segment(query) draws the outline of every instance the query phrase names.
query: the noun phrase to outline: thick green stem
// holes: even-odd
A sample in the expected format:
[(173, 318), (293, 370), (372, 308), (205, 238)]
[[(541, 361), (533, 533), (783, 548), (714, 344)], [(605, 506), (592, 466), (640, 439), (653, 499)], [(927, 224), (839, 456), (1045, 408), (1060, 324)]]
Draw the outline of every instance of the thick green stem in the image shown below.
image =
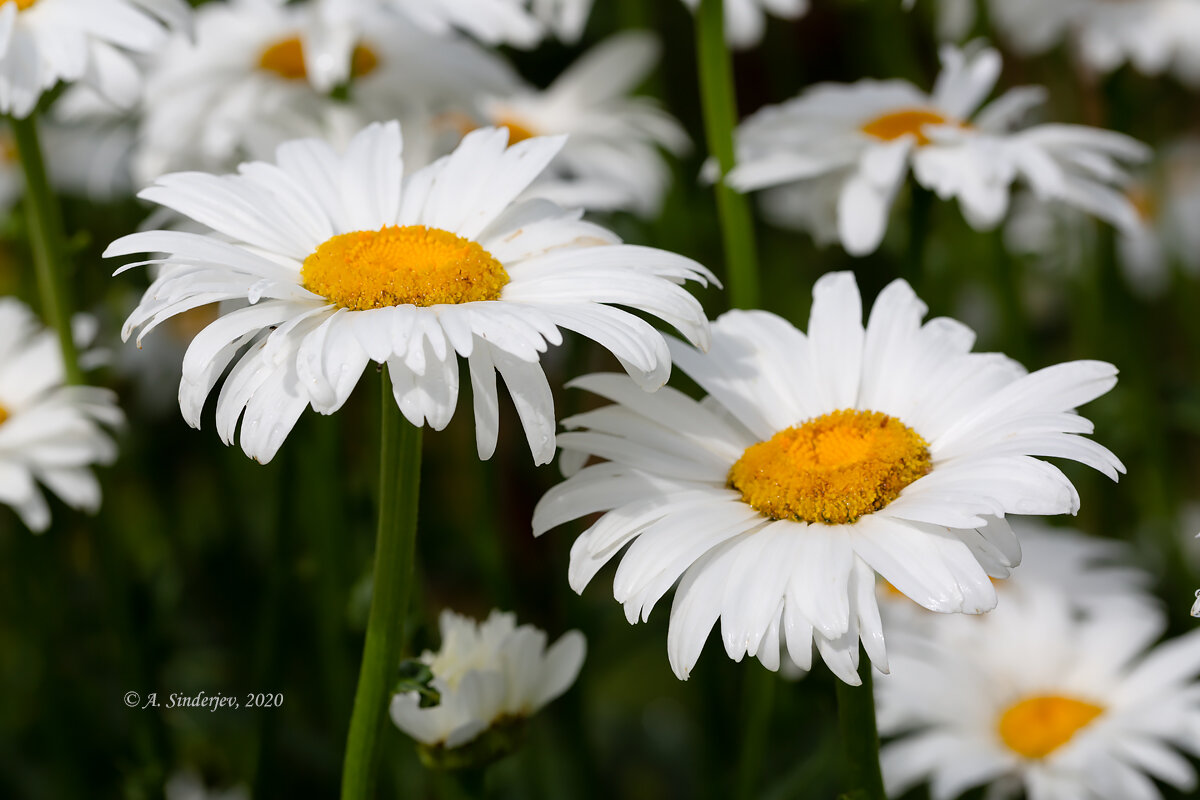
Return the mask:
[(727, 186), (723, 177), (734, 167), (735, 155), (733, 133), (737, 118), (731, 55), (725, 43), (723, 0), (702, 0), (696, 15), (697, 53), (701, 93), (701, 101), (709, 152), (719, 167), (719, 176), (715, 185), (718, 212), (722, 233), (726, 263), (726, 277), (732, 306), (738, 308), (756, 308), (759, 304), (759, 279), (753, 223), (746, 197)]
[(776, 674), (755, 664), (749, 664), (745, 672), (743, 687), (743, 731), (737, 776), (737, 797), (743, 800), (751, 800), (761, 795), (759, 784), (765, 754), (769, 744), (769, 728), (775, 690)]
[(839, 680), (836, 687), (840, 733), (842, 738), (847, 767), (845, 800), (886, 800), (879, 763), (879, 740), (876, 722), (871, 665), (865, 653), (860, 650), (859, 674), (863, 683), (858, 687), (853, 687)]
[(9, 122), (16, 144), (26, 183), (25, 209), (44, 320), (58, 332), (63, 358), (67, 383), (78, 384), (83, 382), (71, 328), (72, 309), (68, 292), (64, 233), (60, 209), (50, 187), (38, 136), (36, 113), (24, 119), (10, 118)]
[(382, 376), (380, 477), (378, 523), (371, 604), (360, 672), (346, 745), (341, 800), (365, 800), (372, 796), (379, 757), (379, 734), (387, 713), (388, 693), (401, 657), (404, 624), (414, 571), (421, 451), (421, 430), (403, 420), (392, 394), (386, 369)]

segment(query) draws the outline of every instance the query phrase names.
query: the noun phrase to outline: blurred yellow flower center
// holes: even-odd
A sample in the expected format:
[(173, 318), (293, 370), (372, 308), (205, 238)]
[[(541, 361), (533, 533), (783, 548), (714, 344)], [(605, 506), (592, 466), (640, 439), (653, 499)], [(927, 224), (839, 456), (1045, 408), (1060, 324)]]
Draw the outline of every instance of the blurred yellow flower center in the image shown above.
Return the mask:
[(511, 117), (502, 117), (496, 121), (497, 127), (504, 127), (508, 129), (509, 133), (509, 146), (525, 140), (536, 137), (538, 134), (533, 131), (528, 127)]
[(0, 426), (8, 420), (10, 416), (9, 412), (4, 406), (0, 405)]
[(4, 2), (0, 2), (0, 6), (7, 2), (15, 2), (19, 11), (26, 10), (35, 4), (38, 0), (4, 0)]
[(497, 300), (509, 277), (502, 264), (478, 244), (447, 231), (423, 226), (386, 226), (377, 231), (363, 231), (337, 235), (322, 244), (304, 261), (301, 276), (304, 287), (345, 308), (361, 310), (408, 304), (422, 306)]
[(919, 145), (928, 145), (930, 140), (923, 131), (924, 126), (948, 124), (949, 120), (937, 112), (924, 109), (906, 109), (885, 114), (868, 122), (861, 127), (862, 132), (875, 138), (886, 141), (893, 141), (905, 135), (914, 135)]
[(729, 472), (729, 485), (741, 492), (744, 501), (763, 514), (774, 519), (791, 519), (810, 523), (847, 524), (888, 505), (907, 486), (930, 471), (932, 465), (927, 443), (921, 436), (893, 417), (877, 412), (847, 409), (830, 413), (776, 433), (771, 439), (748, 447)]
[[(292, 37), (272, 44), (263, 51), (259, 59), (259, 68), (275, 73), (288, 80), (302, 80), (307, 78), (303, 46), (299, 37)], [(378, 57), (370, 48), (360, 44), (353, 51), (351, 69), (353, 77), (362, 77), (374, 71), (378, 65)]]
[(1024, 757), (1034, 759), (1043, 758), (1068, 742), (1081, 729), (1090, 723), (1104, 711), (1102, 707), (1088, 702), (1067, 697), (1052, 695), (1028, 697), (1008, 708), (999, 719), (998, 730), (1001, 738), (1010, 749)]
[(1139, 184), (1131, 187), (1126, 191), (1126, 197), (1137, 213), (1142, 222), (1146, 223), (1153, 222), (1157, 215), (1157, 204), (1154, 196), (1145, 185)]

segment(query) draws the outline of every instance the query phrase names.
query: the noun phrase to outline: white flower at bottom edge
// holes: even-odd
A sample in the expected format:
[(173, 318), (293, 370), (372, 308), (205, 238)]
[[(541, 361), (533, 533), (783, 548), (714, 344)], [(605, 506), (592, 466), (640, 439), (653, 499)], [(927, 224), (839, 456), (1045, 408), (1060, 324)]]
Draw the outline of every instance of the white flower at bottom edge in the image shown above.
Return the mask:
[(738, 163), (726, 178), (739, 192), (773, 188), (768, 213), (774, 221), (786, 221), (791, 211), (798, 215), (797, 224), (811, 229), (818, 241), (838, 239), (850, 254), (860, 256), (876, 251), (883, 239), (893, 203), (910, 170), (917, 182), (943, 199), (956, 199), (969, 225), (978, 230), (994, 229), (1007, 215), (1013, 184), (1022, 180), (1041, 199), (1073, 205), (1124, 229), (1137, 226), (1137, 213), (1126, 197), (1114, 188), (1126, 179), (1124, 164), (1146, 160), (1149, 149), (1123, 134), (1077, 125), (1047, 124), (1014, 130), (1025, 113), (1043, 100), (1043, 90), (1030, 87), (1012, 90), (980, 109), (999, 77), (1001, 66), (999, 52), (989, 48), (943, 46), (941, 53), (943, 68), (931, 94), (901, 80), (816, 85), (791, 101), (756, 112), (739, 125), (737, 133)]
[(889, 794), (896, 797), (918, 782), (930, 781), (934, 800), (951, 800), (976, 785), (992, 784), (990, 799), (1017, 795), (1023, 787), (1029, 800), (1158, 800), (1161, 796), (1153, 778), (1188, 792), (1195, 788), (1196, 772), (1178, 750), (1200, 758), (1200, 630), (1149, 648), (1164, 630), (1161, 615), (1126, 609), (1079, 619), (1065, 594), (1047, 590), (1005, 598), (995, 611), (977, 620), (941, 617), (938, 632), (892, 637), (892, 674), (876, 681), (880, 734), (898, 738), (882, 747), (881, 762)]
[(273, 457), (305, 408), (331, 415), (345, 403), (369, 362), (387, 364), (395, 401), (410, 423), (444, 429), (455, 411), (459, 390), (459, 355), (467, 360), (472, 384), (478, 452), (486, 460), (495, 450), (499, 418), (496, 372), (505, 379), (537, 464), (551, 461), (555, 447), (553, 396), (539, 359), (548, 346), (561, 344), (560, 326), (591, 339), (612, 352), (643, 389), (654, 390), (667, 381), (672, 363), (663, 335), (638, 316), (609, 304), (627, 306), (669, 323), (700, 347), (707, 347), (708, 323), (700, 303), (678, 284), (715, 279), (704, 267), (684, 257), (656, 249), (621, 244), (614, 234), (544, 200), (513, 203), (559, 151), (563, 138), (533, 138), (507, 148), (507, 130), (483, 129), (468, 134), (452, 154), (404, 178), (399, 124), (373, 124), (356, 135), (343, 155), (316, 139), (281, 144), (276, 163), (244, 163), (237, 175), (181, 173), (164, 176), (139, 195), (213, 229), (211, 235), (159, 230), (135, 233), (110, 244), (105, 256), (166, 252), (167, 256), (137, 263), (165, 265), (123, 328), (125, 338), (193, 308), (237, 299), (250, 305), (221, 315), (194, 337), (184, 358), (179, 398), (184, 419), (197, 428), (206, 397), (235, 358), (216, 405), (217, 432), (231, 444), (240, 418), (243, 451), (263, 464)]
[(168, 780), (164, 788), (165, 800), (250, 800), (249, 791), (242, 785), (226, 789), (211, 789), (199, 774), (190, 770), (175, 772)]
[[(971, 353), (975, 335), (963, 325), (943, 317), (921, 324), (926, 308), (904, 281), (893, 282), (878, 296), (864, 330), (859, 290), (851, 273), (832, 273), (817, 280), (807, 335), (769, 312), (730, 311), (713, 323), (711, 353), (704, 355), (678, 342), (672, 344), (674, 361), (709, 395), (699, 403), (668, 387), (647, 395), (621, 375), (592, 375), (573, 383), (617, 403), (563, 420), (563, 470), (572, 476), (546, 493), (534, 511), (534, 534), (594, 512), (607, 512), (576, 540), (571, 553), (569, 583), (578, 592), (628, 545), (612, 584), (631, 624), (647, 616), (677, 581), (667, 641), (670, 664), (680, 679), (689, 676), (717, 619), (727, 654), (736, 661), (749, 654), (773, 670), (779, 668), (781, 639), (795, 664), (809, 669), (814, 641), (825, 662), (840, 679), (856, 684), (860, 638), (874, 665), (886, 672), (887, 660), (875, 589), (877, 573), (918, 604), (936, 612), (984, 612), (997, 603), (991, 577), (1006, 577), (1020, 559), (1020, 547), (1004, 515), (1075, 513), (1079, 497), (1063, 472), (1034, 456), (1063, 457), (1089, 465), (1116, 479), (1123, 466), (1109, 451), (1085, 437), (1093, 425), (1073, 410), (1115, 386), (1117, 370), (1107, 363), (1078, 360), (1029, 373), (1004, 355)], [(592, 455), (607, 460), (583, 467)]]
[(94, 514), (101, 504), (101, 488), (90, 466), (111, 463), (117, 454), (115, 442), (103, 426), (117, 427), (125, 421), (111, 391), (95, 387), (64, 385), (64, 369), (57, 335), (44, 327), (24, 304), (14, 298), (0, 298), (0, 501), (14, 508), (26, 526), (40, 533), (50, 524), (50, 509), (37, 483), (41, 483), (70, 507)]
[(141, 76), (131, 56), (155, 53), (167, 40), (169, 27), (186, 28), (191, 12), (184, 0), (6, 0), (0, 4), (0, 111), (24, 118), (32, 112), (40, 96), (61, 81), (83, 81), (113, 103), (126, 109), (140, 100)]
[(548, 647), (546, 633), (528, 624), (517, 626), (515, 614), (493, 611), (483, 624), (447, 610), (439, 617), (442, 645), (437, 653), (427, 651), (420, 657), (434, 675), (431, 684), (442, 696), (438, 705), (422, 708), (417, 692), (393, 695), (390, 708), (392, 720), (402, 730), (425, 745), (455, 748), (468, 743), (497, 722), (527, 718), (566, 691), (574, 682), (585, 658), (586, 642), (580, 631), (569, 631)]

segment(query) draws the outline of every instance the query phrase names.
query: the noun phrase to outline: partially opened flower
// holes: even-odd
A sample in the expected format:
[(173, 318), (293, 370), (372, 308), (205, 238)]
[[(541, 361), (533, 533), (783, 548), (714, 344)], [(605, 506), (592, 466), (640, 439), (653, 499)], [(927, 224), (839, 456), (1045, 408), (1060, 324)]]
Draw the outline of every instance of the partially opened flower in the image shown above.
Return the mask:
[(489, 93), (477, 100), (478, 114), (487, 124), (508, 127), (513, 142), (532, 136), (567, 134), (569, 139), (547, 173), (531, 189), (531, 193), (565, 205), (596, 210), (628, 209), (649, 217), (657, 214), (672, 176), (661, 150), (679, 154), (689, 148), (689, 140), (679, 123), (650, 98), (628, 96), (656, 65), (660, 48), (653, 35), (643, 32), (627, 32), (610, 38), (586, 53), (542, 92), (528, 88), (501, 95)]
[(1200, 630), (1150, 649), (1165, 627), (1160, 614), (1116, 609), (1079, 619), (1067, 597), (1053, 589), (1006, 598), (995, 611), (978, 620), (940, 619), (946, 629), (938, 635), (894, 636), (892, 674), (876, 682), (880, 734), (899, 736), (881, 750), (881, 763), (889, 794), (897, 797), (919, 782), (930, 781), (933, 800), (951, 800), (976, 786), (990, 784), (989, 799), (1024, 795), (1033, 800), (1155, 800), (1162, 796), (1155, 779), (1189, 793), (1196, 785), (1195, 770), (1182, 753), (1200, 755)]
[(306, 406), (328, 415), (343, 406), (369, 362), (387, 364), (396, 403), (410, 423), (442, 429), (455, 412), (459, 391), (459, 355), (469, 361), (479, 455), (487, 459), (495, 449), (499, 412), (495, 376), (498, 371), (509, 388), (537, 463), (551, 460), (555, 446), (552, 394), (538, 359), (548, 346), (561, 343), (560, 326), (609, 348), (641, 386), (652, 390), (666, 381), (672, 364), (663, 336), (642, 318), (608, 303), (623, 305), (670, 323), (697, 345), (707, 346), (708, 323), (699, 303), (678, 284), (714, 279), (704, 267), (684, 257), (651, 248), (622, 245), (614, 234), (544, 200), (513, 203), (561, 149), (562, 138), (533, 138), (507, 148), (508, 131), (486, 128), (468, 134), (452, 154), (404, 179), (399, 124), (372, 124), (354, 137), (344, 155), (315, 139), (281, 145), (276, 163), (245, 163), (237, 175), (180, 174), (166, 175), (140, 195), (212, 229), (210, 234), (151, 231), (132, 234), (109, 245), (106, 256), (164, 251), (163, 270), (125, 324), (123, 334), (142, 334), (188, 309), (223, 301), (243, 301), (249, 305), (223, 314), (195, 337), (184, 359), (179, 404), (187, 422), (198, 428), (205, 399), (229, 364), (236, 360), (217, 402), (217, 431), (230, 444), (242, 413), (241, 445), (247, 454), (264, 463), (272, 458)]
[(945, 199), (956, 199), (969, 225), (979, 230), (995, 228), (1007, 214), (1012, 186), (1020, 180), (1042, 199), (1073, 205), (1126, 229), (1138, 225), (1136, 211), (1118, 187), (1127, 177), (1123, 166), (1146, 159), (1148, 148), (1124, 135), (1084, 126), (1049, 124), (1017, 129), (1024, 114), (1044, 98), (1037, 88), (1013, 89), (980, 110), (997, 81), (1002, 63), (995, 49), (945, 47), (942, 51), (943, 70), (930, 94), (905, 81), (860, 81), (853, 85), (825, 84), (812, 87), (792, 101), (757, 112), (738, 127), (738, 163), (726, 180), (741, 192), (776, 187), (765, 199), (770, 217), (810, 229), (819, 241), (839, 240), (849, 253), (861, 256), (875, 251), (883, 240), (893, 202), (911, 169), (916, 182)]
[[(612, 588), (631, 623), (645, 618), (677, 581), (668, 634), (668, 656), (678, 677), (688, 677), (716, 620), (729, 657), (757, 656), (770, 670), (779, 667), (781, 637), (793, 662), (808, 669), (814, 640), (827, 665), (843, 680), (855, 684), (860, 639), (877, 668), (888, 667), (874, 584), (877, 573), (918, 604), (936, 612), (983, 612), (997, 603), (991, 577), (1006, 577), (1021, 553), (1004, 515), (1075, 513), (1079, 496), (1061, 471), (1034, 456), (1060, 456), (1092, 466), (1115, 479), (1122, 466), (1108, 450), (1083, 437), (1093, 426), (1073, 409), (1113, 388), (1116, 369), (1095, 361), (1069, 362), (1029, 374), (1003, 355), (970, 353), (975, 336), (965, 326), (943, 317), (921, 324), (926, 308), (903, 280), (894, 282), (878, 296), (864, 330), (859, 292), (851, 273), (834, 273), (818, 280), (807, 335), (771, 313), (730, 311), (715, 322), (708, 356), (675, 342), (671, 355), (708, 395), (699, 403), (668, 387), (649, 396), (619, 375), (594, 375), (574, 382), (617, 403), (567, 419), (559, 441), (570, 478), (546, 494), (534, 512), (534, 534), (594, 512), (607, 512), (576, 541), (571, 554), (570, 583), (578, 592), (627, 545)], [(577, 469), (593, 455), (606, 461)]]
[[(724, 0), (725, 34), (727, 42), (735, 48), (742, 49), (754, 46), (761, 40), (766, 28), (766, 17), (768, 13), (782, 18), (795, 19), (805, 14), (809, 7), (809, 0)], [(701, 0), (682, 0), (694, 13), (699, 6)]]
[(26, 526), (35, 531), (44, 531), (50, 524), (50, 509), (39, 486), (39, 482), (70, 507), (93, 513), (101, 506), (101, 488), (90, 467), (110, 463), (116, 458), (116, 444), (106, 428), (120, 425), (124, 420), (111, 391), (95, 387), (64, 385), (64, 368), (56, 333), (43, 327), (27, 307), (14, 298), (1, 298), (0, 303), (0, 501), (14, 508)]
[(32, 112), (40, 96), (60, 82), (85, 82), (114, 104), (128, 108), (140, 99), (142, 81), (132, 56), (154, 53), (167, 42), (169, 29), (187, 27), (190, 11), (184, 0), (6, 0), (0, 4), (0, 111), (24, 118)]
[(420, 689), (394, 694), (389, 708), (394, 724), (423, 745), (422, 757), (443, 766), (456, 761), (445, 757), (445, 751), (461, 749), (486, 737), (493, 746), (477, 755), (484, 761), (502, 754), (515, 743), (516, 727), (571, 687), (583, 664), (587, 643), (579, 631), (569, 631), (548, 647), (545, 632), (529, 624), (517, 626), (515, 614), (493, 611), (483, 624), (447, 610), (440, 616), (441, 648), (436, 652), (425, 651), (419, 660), (428, 668), (431, 679)]

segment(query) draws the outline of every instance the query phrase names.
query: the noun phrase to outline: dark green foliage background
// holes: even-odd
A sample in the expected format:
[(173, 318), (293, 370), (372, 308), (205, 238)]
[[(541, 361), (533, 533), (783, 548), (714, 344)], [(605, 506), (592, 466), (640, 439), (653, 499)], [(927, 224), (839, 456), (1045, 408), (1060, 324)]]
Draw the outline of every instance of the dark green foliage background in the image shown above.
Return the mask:
[[(216, 440), (209, 407), (202, 432), (187, 428), (174, 405), (157, 403), (110, 371), (94, 379), (117, 388), (129, 417), (118, 465), (102, 471), (106, 503), (98, 518), (86, 518), (55, 505), (52, 531), (31, 536), (5, 507), (0, 518), (0, 798), (154, 798), (176, 768), (197, 768), (215, 785), (246, 784), (257, 798), (335, 797), (369, 596), (379, 378), (369, 369), (350, 404), (333, 418), (307, 413), (274, 462), (263, 467)], [(574, 626), (588, 635), (589, 656), (577, 686), (530, 723), (526, 748), (492, 768), (485, 784), (495, 798), (727, 798), (831, 798), (837, 793), (838, 762), (832, 679), (823, 667), (798, 682), (770, 678), (757, 663), (732, 664), (712, 640), (689, 682), (674, 679), (665, 654), (667, 599), (648, 623), (631, 628), (610, 595), (611, 567), (579, 598), (566, 585), (567, 552), (580, 525), (533, 540), (528, 523), (537, 498), (560, 479), (556, 468), (534, 468), (511, 406), (503, 407), (499, 450), (489, 464), (476, 461), (468, 386), (447, 431), (426, 434), (419, 538), (420, 574), (410, 626), (414, 652), (436, 642), (436, 615), (443, 606), (481, 616), (498, 606), (557, 635)], [(813, 281), (828, 270), (853, 269), (868, 300), (897, 275), (910, 278), (935, 315), (964, 316), (981, 331), (979, 349), (1008, 351), (1032, 369), (1075, 357), (1111, 360), (1123, 370), (1119, 388), (1084, 411), (1130, 471), (1119, 485), (1069, 464), (1084, 501), (1077, 528), (1131, 542), (1168, 606), (1174, 633), (1192, 629), (1186, 614), (1199, 579), (1184, 552), (1193, 533), (1180, 522), (1181, 505), (1196, 498), (1200, 401), (1200, 284), (1179, 273), (1161, 300), (1140, 301), (1116, 274), (1111, 233), (1097, 229), (1085, 244), (1091, 256), (1082, 275), (1044, 274), (1006, 255), (999, 236), (969, 230), (956, 208), (919, 193), (901, 198), (880, 253), (857, 261), (836, 248), (818, 250), (806, 236), (759, 226), (765, 307), (803, 326)], [(902, 76), (929, 87), (938, 68), (928, 1), (908, 15), (894, 1), (817, 2), (797, 24), (774, 21), (762, 46), (735, 58), (741, 113), (788, 98), (815, 81)], [(644, 86), (685, 123), (698, 145), (681, 163), (662, 218), (650, 223), (619, 215), (605, 221), (630, 241), (679, 251), (722, 271), (719, 231), (710, 191), (696, 180), (703, 153), (691, 20), (679, 0), (599, 0), (583, 44), (509, 53), (526, 77), (544, 86), (588, 45), (623, 27), (653, 27), (665, 42), (662, 68)], [(1082, 77), (1063, 50), (1030, 61), (1008, 56), (1002, 85), (1043, 84), (1050, 90), (1047, 118), (1115, 128), (1155, 145), (1198, 127), (1196, 97), (1168, 79), (1149, 79), (1125, 69), (1104, 80)], [(133, 201), (105, 208), (73, 198), (68, 203), (77, 303), (99, 314), (111, 341), (145, 281), (138, 273), (109, 278), (115, 266), (98, 258), (106, 242), (137, 227), (148, 209)], [(388, 726), (381, 797), (457, 797), (462, 787), (422, 772), (410, 741)], [(127, 709), (124, 693), (195, 693), (283, 693), (283, 708), (264, 710)], [(545, 359), (560, 418), (592, 401), (557, 388), (574, 375), (616, 366), (587, 341), (571, 340)], [(4, 224), (0, 290), (35, 299), (20, 212)], [(746, 738), (744, 711), (755, 699), (772, 707), (768, 737)], [(711, 316), (726, 308), (722, 291), (701, 291)], [(760, 767), (739, 778), (743, 749)]]

